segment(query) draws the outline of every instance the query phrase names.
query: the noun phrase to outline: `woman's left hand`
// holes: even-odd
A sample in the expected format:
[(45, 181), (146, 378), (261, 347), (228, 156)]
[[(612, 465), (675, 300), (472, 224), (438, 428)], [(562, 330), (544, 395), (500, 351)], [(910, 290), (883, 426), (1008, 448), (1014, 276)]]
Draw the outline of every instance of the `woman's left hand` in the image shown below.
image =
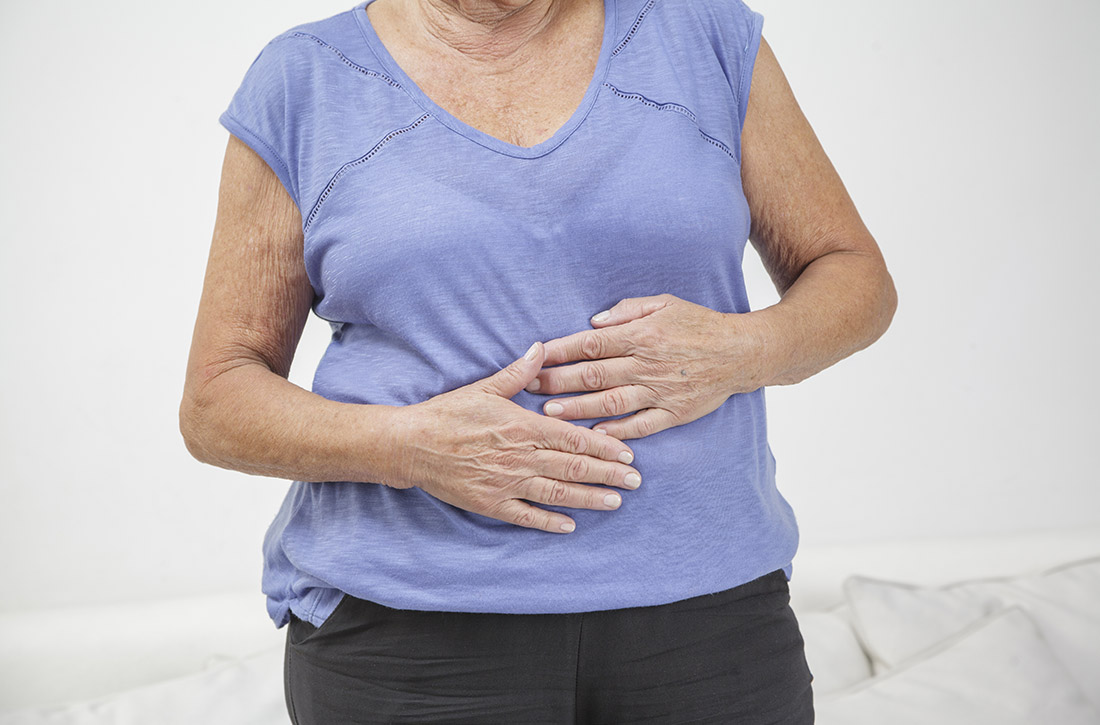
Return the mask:
[[(542, 369), (526, 390), (549, 395), (589, 391), (593, 393), (549, 400), (543, 407), (544, 414), (561, 419), (588, 419), (637, 413), (614, 420), (602, 421), (592, 427), (622, 440), (638, 438), (693, 421), (717, 409), (732, 394), (755, 390), (765, 383), (764, 339), (758, 318), (751, 313), (722, 313), (668, 294), (623, 299), (603, 315), (597, 314), (590, 320), (595, 328), (545, 342), (546, 356)], [(583, 361), (573, 365), (560, 365), (572, 361)]]

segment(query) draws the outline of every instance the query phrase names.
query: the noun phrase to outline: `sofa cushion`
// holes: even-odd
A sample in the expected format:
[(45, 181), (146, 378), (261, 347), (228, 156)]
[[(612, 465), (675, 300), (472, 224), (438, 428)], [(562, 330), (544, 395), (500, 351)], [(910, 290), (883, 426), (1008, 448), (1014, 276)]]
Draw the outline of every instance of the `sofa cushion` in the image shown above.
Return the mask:
[(946, 639), (898, 663), (891, 671), (840, 691), (814, 697), (817, 725), (928, 725), (1034, 725), (1041, 722), (1062, 725), (1098, 725), (1100, 712), (1091, 704), (1043, 640), (1035, 624), (1020, 606), (1009, 606), (984, 617)]
[(289, 721), (283, 694), (283, 649), (276, 647), (249, 657), (224, 661), (197, 673), (73, 704), (26, 708), (0, 716), (0, 725), (269, 725)]
[(835, 691), (870, 678), (873, 674), (870, 660), (862, 648), (853, 628), (849, 607), (845, 604), (822, 612), (810, 612), (796, 615), (804, 639), (807, 663), (813, 676), (813, 688), (816, 695)]
[(897, 666), (901, 661), (958, 632), (1004, 606), (1018, 605), (1030, 615), (1054, 654), (1061, 661), (1096, 708), (1100, 710), (1100, 556), (1062, 565), (1039, 573), (1010, 577), (964, 581), (933, 588), (855, 576), (848, 578), (844, 587), (853, 618), (854, 630), (871, 658), (876, 675)]

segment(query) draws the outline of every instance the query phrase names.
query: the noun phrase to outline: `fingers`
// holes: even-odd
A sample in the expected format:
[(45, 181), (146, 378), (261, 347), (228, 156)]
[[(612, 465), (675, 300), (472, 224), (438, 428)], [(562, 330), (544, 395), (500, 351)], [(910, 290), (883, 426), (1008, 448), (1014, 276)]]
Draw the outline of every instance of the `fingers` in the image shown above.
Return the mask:
[(633, 378), (635, 362), (630, 356), (578, 363), (542, 369), (532, 381), (524, 389), (529, 392), (550, 395), (583, 390), (602, 390), (622, 384)]
[(506, 398), (512, 398), (527, 386), (536, 375), (544, 363), (545, 346), (540, 342), (536, 341), (522, 356), (497, 372), (475, 383), (484, 391)]
[[(638, 488), (641, 482), (640, 473), (635, 469), (624, 464), (605, 461), (583, 455), (572, 454), (554, 450), (539, 450), (531, 453), (531, 466), (538, 474), (550, 478), (570, 482), (603, 484), (631, 490)], [(610, 436), (605, 436), (612, 440), (618, 440)]]
[(615, 510), (622, 504), (622, 498), (618, 493), (595, 487), (541, 477), (534, 477), (529, 480), (527, 490), (524, 495), (525, 499), (533, 502), (565, 507), (595, 510)]
[(621, 441), (585, 427), (563, 421), (559, 421), (535, 415), (534, 419), (541, 432), (541, 441), (537, 444), (544, 449), (548, 449), (610, 461), (617, 461), (627, 465), (634, 461), (634, 452), (629, 446)]
[(608, 436), (620, 439), (632, 439), (645, 437), (680, 424), (675, 415), (665, 409), (657, 408), (648, 408), (633, 415), (609, 421), (603, 421), (597, 424), (593, 429), (603, 429)]
[(628, 334), (624, 334), (622, 329), (615, 327), (605, 329), (585, 330), (549, 341), (545, 346), (545, 358), (542, 363), (544, 367), (578, 360), (592, 360), (628, 355), (633, 349), (633, 343)]
[(555, 399), (547, 402), (543, 405), (543, 410), (546, 415), (557, 419), (570, 420), (592, 418), (614, 417), (630, 412), (642, 410), (655, 403), (651, 389), (642, 385), (621, 385), (610, 389), (588, 394)]
[[(615, 510), (622, 504), (622, 498), (617, 493), (593, 487), (536, 476), (529, 479), (524, 495), (526, 500), (550, 505), (595, 510)], [(523, 500), (511, 498), (500, 501), (489, 514), (494, 518), (523, 527), (539, 529), (553, 533), (569, 533), (575, 530), (575, 523), (570, 517), (534, 506)]]
[(593, 315), (589, 321), (597, 329), (578, 332), (567, 336), (547, 341), (544, 366), (551, 366), (577, 360), (592, 360), (629, 354), (633, 349), (634, 341), (615, 327), (647, 316), (680, 301), (678, 297), (668, 293), (658, 295), (623, 299), (609, 309)]
[(593, 325), (600, 327), (621, 324), (650, 314), (669, 305), (678, 298), (668, 293), (659, 295), (621, 299), (616, 305), (593, 316), (589, 319)]
[(490, 515), (494, 518), (522, 527), (539, 529), (553, 533), (569, 533), (575, 530), (575, 522), (570, 518), (564, 515), (542, 509), (518, 499), (504, 499), (496, 506)]

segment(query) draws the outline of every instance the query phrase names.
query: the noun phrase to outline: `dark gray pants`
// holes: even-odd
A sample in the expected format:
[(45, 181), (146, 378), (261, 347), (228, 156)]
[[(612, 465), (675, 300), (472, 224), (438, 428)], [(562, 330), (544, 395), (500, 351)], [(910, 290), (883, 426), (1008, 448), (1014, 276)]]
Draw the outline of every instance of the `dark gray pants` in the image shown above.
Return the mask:
[(540, 723), (711, 723), (729, 725), (811, 725), (814, 721), (812, 678), (804, 653), (804, 641), (790, 603), (788, 583), (781, 569), (738, 587), (665, 605), (569, 614), (516, 615), (398, 610), (346, 595), (320, 629), (291, 616), (285, 658), (285, 692), (291, 719), (297, 725), (342, 725), (346, 723), (453, 723), (526, 725)]

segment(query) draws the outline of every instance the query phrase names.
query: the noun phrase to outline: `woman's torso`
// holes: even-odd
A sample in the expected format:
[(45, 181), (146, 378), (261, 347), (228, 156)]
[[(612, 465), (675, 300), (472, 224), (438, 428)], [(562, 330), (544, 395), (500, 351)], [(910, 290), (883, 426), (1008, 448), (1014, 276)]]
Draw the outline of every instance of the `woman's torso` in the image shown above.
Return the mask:
[[(589, 317), (625, 298), (667, 293), (728, 314), (750, 311), (740, 266), (750, 224), (740, 180), (740, 126), (761, 20), (737, 0), (604, 0), (605, 19), (598, 58), (581, 100), (551, 135), (530, 147), (508, 142), (454, 116), (404, 72), (373, 29), (363, 2), (347, 13), (294, 28), (275, 39), (256, 62), (222, 121), (242, 135), (257, 129), (255, 148), (275, 150), (285, 162), (284, 180), (302, 211), (306, 268), (315, 291), (314, 312), (332, 325), (332, 339), (314, 377), (313, 392), (341, 403), (409, 405), (488, 376), (521, 356), (531, 343), (590, 329)], [(294, 482), (266, 536), (263, 586), (272, 618), (282, 626), (290, 611), (318, 626), (345, 592), (395, 608), (525, 613), (585, 611), (665, 603), (735, 587), (781, 567), (789, 576), (798, 538), (793, 512), (775, 487), (775, 462), (767, 442), (764, 389), (735, 395), (706, 417), (630, 442), (643, 483), (614, 512), (570, 510), (578, 529), (565, 537), (522, 528), (457, 509), (416, 488), (400, 490), (365, 482)], [(546, 396), (521, 391), (512, 402), (539, 414)]]

